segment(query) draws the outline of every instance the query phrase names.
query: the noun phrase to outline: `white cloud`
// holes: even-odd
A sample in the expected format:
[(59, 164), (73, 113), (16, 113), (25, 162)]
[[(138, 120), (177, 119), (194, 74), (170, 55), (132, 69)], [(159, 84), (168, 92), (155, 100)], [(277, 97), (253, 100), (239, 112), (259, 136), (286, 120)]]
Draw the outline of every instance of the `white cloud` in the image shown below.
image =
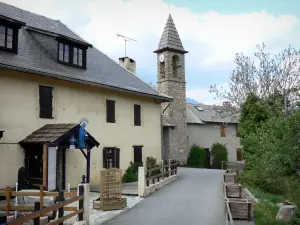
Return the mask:
[[(150, 73), (156, 70), (155, 56), (153, 52), (157, 46), (169, 13), (169, 6), (161, 0), (95, 0), (91, 1), (85, 0), (67, 0), (63, 1), (53, 0), (29, 0), (25, 1), (13, 0), (4, 0), (4, 1), (19, 7), (60, 20), (65, 23), (85, 39), (115, 59), (124, 55), (124, 41), (115, 35), (120, 33), (138, 40), (128, 44), (128, 54), (137, 61), (137, 66)], [(202, 68), (215, 70), (219, 68), (226, 68), (230, 70), (236, 53), (240, 52), (251, 53), (256, 45), (265, 42), (267, 46), (276, 49), (285, 47), (289, 45), (300, 47), (300, 19), (292, 15), (275, 16), (265, 11), (242, 14), (222, 14), (212, 11), (204, 13), (195, 13), (186, 8), (171, 6), (171, 12), (185, 48), (190, 51), (186, 59), (188, 77), (192, 74), (201, 80), (204, 76), (200, 72)], [(196, 91), (190, 91), (189, 94), (194, 96), (204, 90), (200, 89)], [(228, 73), (223, 76), (228, 77)], [(149, 76), (157, 76), (155, 74)]]
[[(212, 105), (214, 104), (219, 105), (223, 103), (223, 101), (226, 101), (226, 99), (214, 99), (214, 95), (209, 92), (209, 87), (201, 87), (203, 88), (198, 88), (190, 90), (189, 91), (188, 89), (186, 94), (188, 98), (191, 98), (201, 103)], [(217, 86), (220, 88), (221, 86), (224, 90), (228, 90), (228, 83), (221, 83)]]

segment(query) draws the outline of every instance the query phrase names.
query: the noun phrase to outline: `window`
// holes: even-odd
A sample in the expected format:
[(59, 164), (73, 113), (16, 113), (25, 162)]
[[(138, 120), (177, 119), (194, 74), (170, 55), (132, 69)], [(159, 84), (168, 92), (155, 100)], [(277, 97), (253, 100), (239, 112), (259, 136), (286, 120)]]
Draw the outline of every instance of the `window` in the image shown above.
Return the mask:
[(242, 153), (242, 149), (238, 148), (236, 150), (237, 157), (237, 161), (242, 161), (243, 160)]
[(106, 121), (109, 123), (115, 123), (115, 101), (113, 100), (106, 100)]
[(12, 51), (16, 50), (16, 45), (14, 43), (15, 37), (14, 32), (16, 32), (15, 30), (7, 26), (1, 25), (0, 26), (0, 47), (7, 50)]
[(79, 48), (75, 47), (73, 49), (73, 64), (76, 65), (81, 66), (83, 65), (82, 58), (83, 60), (82, 53), (83, 55), (83, 50)]
[(144, 146), (133, 146), (134, 152), (134, 163), (140, 163), (144, 162), (142, 160), (142, 147)]
[(141, 126), (141, 106), (136, 104), (134, 106), (134, 125), (137, 126)]
[(220, 131), (221, 135), (221, 137), (226, 137), (226, 129), (225, 125), (221, 125)]
[(239, 133), (238, 126), (236, 123), (236, 137), (239, 137)]
[(204, 111), (203, 108), (202, 108), (199, 106), (195, 106), (195, 108), (199, 111)]
[(160, 70), (161, 78), (165, 78), (165, 62), (161, 62), (160, 65)]
[(75, 66), (75, 67), (86, 68), (86, 59), (85, 61), (86, 55), (86, 49), (81, 48), (72, 44), (68, 43), (59, 42), (59, 48), (58, 57), (58, 61), (63, 63)]
[(178, 77), (178, 68), (180, 67), (179, 64), (179, 59), (178, 55), (174, 55), (172, 58), (172, 63), (173, 73), (173, 77), (176, 78)]
[(60, 61), (68, 63), (69, 61), (69, 45), (61, 43), (59, 43), (59, 59)]
[(52, 112), (53, 112), (52, 104), (53, 96), (52, 91), (53, 93), (53, 89), (52, 87), (40, 86), (39, 89), (39, 94), (40, 112), (40, 118), (53, 118)]
[(120, 149), (115, 147), (107, 147), (103, 149), (103, 168), (120, 168)]

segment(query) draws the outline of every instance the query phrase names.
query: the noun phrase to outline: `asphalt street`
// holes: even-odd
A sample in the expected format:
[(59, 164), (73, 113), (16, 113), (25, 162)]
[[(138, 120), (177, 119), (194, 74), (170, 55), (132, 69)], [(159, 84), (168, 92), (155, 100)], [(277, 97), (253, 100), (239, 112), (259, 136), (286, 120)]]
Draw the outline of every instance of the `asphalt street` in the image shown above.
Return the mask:
[(224, 198), (221, 184), (223, 176), (223, 172), (219, 170), (197, 169), (187, 168), (179, 168), (178, 174), (179, 178), (174, 182), (166, 186), (147, 197), (130, 210), (108, 223), (111, 225), (190, 225), (225, 225), (224, 204)]

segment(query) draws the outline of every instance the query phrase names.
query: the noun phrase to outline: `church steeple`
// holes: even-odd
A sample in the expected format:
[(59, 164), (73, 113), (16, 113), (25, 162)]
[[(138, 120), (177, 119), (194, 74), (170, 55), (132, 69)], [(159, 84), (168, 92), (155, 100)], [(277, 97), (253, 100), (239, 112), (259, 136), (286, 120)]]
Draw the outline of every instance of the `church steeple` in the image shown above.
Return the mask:
[(169, 15), (168, 19), (166, 24), (161, 38), (159, 44), (158, 49), (153, 53), (159, 53), (168, 50), (180, 53), (188, 53), (184, 48), (182, 44), (181, 40), (178, 33), (171, 15)]

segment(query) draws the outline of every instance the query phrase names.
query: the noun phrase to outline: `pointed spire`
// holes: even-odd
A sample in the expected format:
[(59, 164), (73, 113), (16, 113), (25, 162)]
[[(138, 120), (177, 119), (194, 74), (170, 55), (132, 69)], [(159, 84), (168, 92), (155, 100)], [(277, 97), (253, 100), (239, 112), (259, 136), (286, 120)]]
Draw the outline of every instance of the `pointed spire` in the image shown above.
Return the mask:
[(155, 52), (154, 50), (155, 53), (159, 53), (165, 50), (171, 50), (182, 53), (187, 53), (187, 51), (185, 51), (183, 46), (176, 28), (173, 20), (171, 15), (170, 13), (166, 24), (161, 38), (159, 44), (158, 48)]

